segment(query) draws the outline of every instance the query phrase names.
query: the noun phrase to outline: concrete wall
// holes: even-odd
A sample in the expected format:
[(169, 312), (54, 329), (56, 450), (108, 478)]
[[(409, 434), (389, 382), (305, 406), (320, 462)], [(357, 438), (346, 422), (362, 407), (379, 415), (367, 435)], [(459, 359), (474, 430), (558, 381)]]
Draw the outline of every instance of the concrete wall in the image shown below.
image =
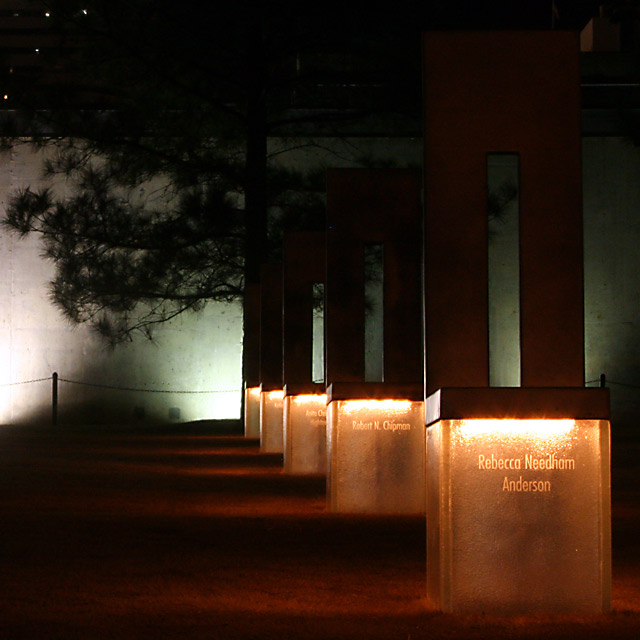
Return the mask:
[[(110, 350), (87, 326), (71, 326), (47, 297), (47, 283), (53, 274), (53, 265), (40, 258), (39, 238), (29, 237), (22, 239), (2, 229), (0, 239), (0, 424), (48, 419), (51, 412), (51, 380), (25, 384), (14, 384), (49, 377), (55, 371), (64, 379), (100, 385), (140, 388), (157, 391), (218, 391), (214, 393), (183, 394), (124, 391), (59, 382), (60, 421), (81, 420), (87, 422), (140, 419), (159, 420), (178, 419), (183, 420), (238, 418), (240, 410), (242, 321), (240, 305), (210, 304), (200, 315), (184, 315), (158, 330), (155, 344), (143, 339)], [(0, 157), (0, 211), (4, 212), (8, 194), (18, 186), (38, 186), (42, 157), (24, 146)]]
[[(53, 370), (66, 380), (158, 390), (221, 390), (214, 394), (176, 394), (127, 392), (60, 383), (60, 416), (98, 422), (131, 417), (142, 408), (148, 418), (168, 419), (170, 408), (180, 408), (180, 420), (240, 417), (242, 319), (240, 305), (209, 305), (201, 314), (183, 317), (158, 331), (156, 344), (141, 340), (110, 350), (84, 326), (70, 326), (47, 298), (46, 284), (54, 268), (41, 258), (37, 237), (22, 240), (1, 230), (0, 234), (0, 424), (41, 416), (48, 420), (50, 409), (50, 380), (12, 387), (7, 384), (51, 376)], [(614, 424), (635, 426), (640, 415), (640, 150), (622, 138), (584, 138), (583, 142), (585, 282), (586, 381), (596, 380), (604, 372), (611, 383)], [(398, 158), (397, 166), (419, 165), (422, 147), (419, 139), (401, 140), (376, 139), (372, 140), (324, 140), (321, 147), (314, 144), (280, 155), (281, 162), (301, 167), (354, 166), (361, 155), (373, 158), (373, 164), (383, 164), (385, 158)], [(38, 183), (41, 158), (24, 147), (0, 158), (0, 213), (4, 208), (8, 192), (18, 186)], [(513, 345), (507, 340), (503, 352), (496, 346), (492, 358), (502, 384), (517, 384), (517, 375), (513, 371)], [(492, 312), (503, 317), (516, 313), (511, 282), (507, 303), (497, 300)], [(507, 237), (514, 229), (507, 225)], [(492, 320), (499, 327), (500, 316)]]
[[(0, 404), (0, 424), (51, 420), (51, 375), (55, 370), (62, 379), (98, 385), (146, 389), (150, 392), (126, 391), (59, 382), (60, 421), (107, 422), (115, 420), (177, 420), (224, 419), (240, 417), (242, 377), (241, 373), (242, 313), (240, 304), (209, 304), (200, 314), (184, 315), (157, 330), (154, 344), (142, 339), (110, 349), (86, 326), (71, 326), (47, 297), (47, 284), (53, 274), (53, 265), (42, 259), (38, 237), (21, 238), (0, 229)], [(418, 139), (404, 140), (377, 139), (371, 140), (324, 139), (319, 141), (272, 141), (271, 148), (278, 162), (285, 166), (307, 169), (330, 166), (353, 166), (395, 157), (401, 165), (421, 162), (421, 145)], [(8, 195), (17, 188), (29, 185), (35, 188), (41, 184), (43, 154), (34, 152), (27, 146), (21, 146), (0, 156), (0, 216), (4, 215)], [(172, 390), (218, 391), (214, 393), (173, 394), (155, 392)], [(55, 190), (64, 191), (64, 182), (56, 181)]]
[(640, 150), (624, 138), (584, 138), (583, 143), (583, 188), (585, 267), (585, 312), (586, 380), (593, 381), (603, 372), (610, 383), (611, 390), (614, 424), (640, 427)]

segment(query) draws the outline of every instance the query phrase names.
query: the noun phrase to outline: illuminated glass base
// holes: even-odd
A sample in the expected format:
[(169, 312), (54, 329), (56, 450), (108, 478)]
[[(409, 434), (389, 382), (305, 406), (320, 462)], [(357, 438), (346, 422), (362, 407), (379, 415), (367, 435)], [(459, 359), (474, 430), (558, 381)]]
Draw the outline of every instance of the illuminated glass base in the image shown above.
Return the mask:
[(335, 400), (329, 403), (327, 417), (328, 491), (330, 509), (335, 512), (390, 514), (419, 514), (425, 512), (425, 455), (424, 403), (420, 401), (396, 400)]
[(260, 395), (260, 448), (262, 452), (269, 453), (283, 453), (284, 449), (283, 438), (283, 404), (284, 392), (281, 390), (273, 391), (262, 391)]
[(244, 416), (244, 435), (248, 438), (260, 438), (260, 387), (250, 387), (245, 389)]
[(284, 401), (284, 471), (293, 474), (326, 474), (326, 406), (327, 398), (326, 394), (307, 394), (287, 396)]
[(448, 612), (489, 612), (501, 614), (547, 612), (601, 612), (609, 610), (611, 595), (609, 422), (604, 420), (542, 419), (441, 419), (427, 429), (427, 592), (431, 607)]

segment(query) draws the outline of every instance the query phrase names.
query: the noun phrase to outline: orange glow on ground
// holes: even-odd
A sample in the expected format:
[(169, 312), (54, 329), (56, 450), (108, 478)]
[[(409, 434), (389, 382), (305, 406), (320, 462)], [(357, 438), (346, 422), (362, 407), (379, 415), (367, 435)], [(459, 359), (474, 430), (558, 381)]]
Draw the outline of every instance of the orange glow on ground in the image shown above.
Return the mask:
[[(544, 638), (635, 639), (640, 625), (640, 558), (637, 547), (640, 512), (636, 463), (640, 456), (640, 446), (634, 440), (618, 450), (625, 455), (614, 468), (614, 612), (608, 616), (532, 615), (509, 617), (434, 614), (425, 609), (425, 517), (328, 514), (322, 480), (286, 476), (243, 437), (186, 436), (178, 432), (157, 434), (87, 429), (53, 431), (47, 426), (38, 431), (12, 428), (0, 431), (0, 483), (7, 488), (0, 503), (3, 542), (0, 587), (0, 638), (84, 638), (94, 640), (138, 640), (148, 638), (297, 640), (386, 640), (393, 638), (468, 640), (490, 637), (494, 640)], [(198, 448), (220, 462), (218, 469), (192, 462)], [(247, 465), (250, 456), (263, 463)]]

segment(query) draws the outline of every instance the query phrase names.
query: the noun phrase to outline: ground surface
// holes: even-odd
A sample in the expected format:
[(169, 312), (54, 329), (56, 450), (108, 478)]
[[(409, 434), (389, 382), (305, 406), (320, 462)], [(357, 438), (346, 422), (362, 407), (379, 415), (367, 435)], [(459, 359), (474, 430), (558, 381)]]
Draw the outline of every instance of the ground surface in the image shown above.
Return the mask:
[(324, 481), (318, 478), (295, 478), (282, 474), (280, 456), (259, 454), (257, 443), (240, 437), (185, 433), (60, 427), (53, 429), (2, 428), (0, 439), (0, 640), (205, 639), (346, 638), (415, 640), (423, 638), (640, 638), (640, 494), (636, 478), (639, 446), (627, 442), (614, 446), (613, 499), (614, 554), (613, 613), (601, 617), (531, 616), (512, 619), (483, 616), (455, 616), (429, 613), (424, 600), (425, 524), (423, 517), (358, 517), (330, 514), (325, 510)]

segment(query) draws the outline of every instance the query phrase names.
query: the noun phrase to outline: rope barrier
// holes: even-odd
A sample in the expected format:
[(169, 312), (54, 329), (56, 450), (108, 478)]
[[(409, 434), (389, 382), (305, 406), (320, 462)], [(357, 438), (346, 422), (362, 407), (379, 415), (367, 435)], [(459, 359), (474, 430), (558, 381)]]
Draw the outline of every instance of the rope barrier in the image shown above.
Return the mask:
[[(177, 390), (155, 389), (128, 387), (87, 382), (68, 379), (60, 377), (58, 380), (65, 383), (91, 387), (132, 392), (175, 394), (204, 394), (227, 393), (238, 393), (241, 389), (193, 390)], [(23, 385), (34, 383), (45, 382), (51, 381), (51, 376), (47, 377), (23, 381), (7, 383), (0, 383), (0, 387), (7, 387)], [(640, 389), (640, 385), (614, 381), (606, 377), (606, 384), (628, 387), (629, 388)], [(585, 385), (594, 384), (603, 384), (602, 378), (585, 381)]]
[[(135, 392), (159, 393), (172, 394), (204, 394), (227, 393), (235, 393), (240, 391), (239, 389), (213, 390), (173, 390), (151, 389), (128, 387), (85, 382), (67, 379), (59, 377), (57, 381), (73, 384), (98, 388)], [(0, 384), (0, 387), (6, 387), (22, 385), (41, 382), (50, 382), (52, 379), (50, 375), (49, 377), (10, 383), (6, 383)]]
[(30, 380), (18, 382), (6, 383), (0, 384), (0, 387), (4, 387), (15, 386), (46, 381), (51, 381), (51, 377), (49, 375), (49, 377)]
[(60, 382), (77, 385), (95, 388), (122, 391), (143, 393), (182, 394), (205, 394), (228, 393), (238, 393), (241, 389), (211, 390), (183, 390), (151, 389), (102, 384), (73, 380), (59, 377), (58, 373), (54, 372), (50, 377), (28, 380), (24, 381), (0, 384), (0, 387), (11, 387), (15, 386), (41, 382), (51, 382), (52, 386), (51, 392), (52, 400), (52, 425), (57, 427), (58, 419), (58, 387)]
[(635, 385), (627, 383), (612, 381), (607, 378), (607, 384), (611, 384), (614, 385), (627, 387), (629, 388), (640, 389), (640, 385)]
[(239, 392), (239, 389), (217, 390), (175, 390), (149, 389), (129, 387), (124, 387), (112, 385), (108, 385), (71, 380), (63, 378), (59, 378), (60, 382), (85, 386), (115, 390), (138, 392), (176, 394), (203, 394), (226, 393)]
[[(24, 381), (0, 384), (0, 387), (9, 387), (47, 381), (51, 381), (52, 385), (52, 425), (57, 426), (58, 394), (58, 383), (61, 382), (95, 388), (141, 393), (182, 394), (205, 394), (228, 393), (236, 393), (240, 391), (239, 389), (215, 390), (179, 390), (157, 389), (150, 389), (93, 383), (62, 378), (55, 372), (50, 377), (33, 379)], [(597, 379), (586, 381), (584, 385), (598, 383), (600, 387), (604, 388), (607, 384), (621, 386), (636, 389), (640, 389), (640, 385), (637, 385), (609, 380), (604, 373)]]
[(611, 380), (603, 375), (599, 379), (591, 380), (586, 382), (585, 384), (590, 384), (597, 383), (603, 387), (609, 385), (613, 385), (636, 389), (640, 389), (640, 385), (631, 384), (629, 383), (619, 382)]

